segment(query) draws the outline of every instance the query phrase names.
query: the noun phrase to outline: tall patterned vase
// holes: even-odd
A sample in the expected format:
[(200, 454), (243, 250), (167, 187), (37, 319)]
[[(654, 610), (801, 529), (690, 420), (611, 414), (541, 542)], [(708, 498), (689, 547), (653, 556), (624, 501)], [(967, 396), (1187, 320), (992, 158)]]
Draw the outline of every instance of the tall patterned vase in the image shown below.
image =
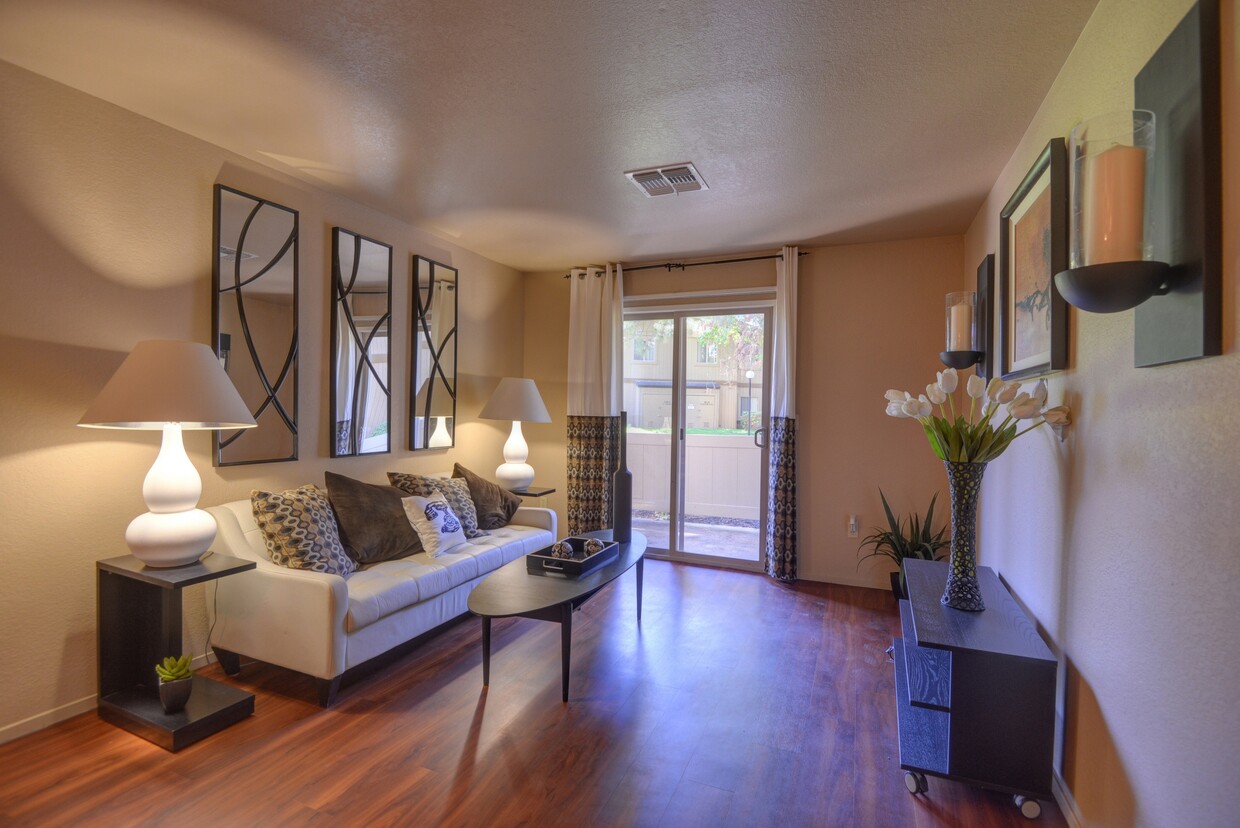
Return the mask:
[(957, 610), (978, 612), (985, 609), (976, 574), (976, 537), (977, 509), (982, 479), (986, 466), (985, 462), (957, 462), (945, 461), (950, 490), (952, 511), (952, 530), (948, 577), (941, 603)]

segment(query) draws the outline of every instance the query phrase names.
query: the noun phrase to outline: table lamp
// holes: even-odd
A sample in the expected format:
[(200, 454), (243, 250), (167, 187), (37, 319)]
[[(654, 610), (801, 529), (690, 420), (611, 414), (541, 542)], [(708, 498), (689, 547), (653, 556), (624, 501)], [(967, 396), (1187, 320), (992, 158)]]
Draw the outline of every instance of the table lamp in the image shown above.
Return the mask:
[(533, 468), (526, 462), (528, 455), (528, 446), (522, 434), (522, 422), (548, 423), (552, 420), (533, 380), (524, 378), (506, 378), (502, 379), (480, 414), (481, 419), (512, 420), (512, 429), (503, 451), (505, 462), (496, 469), (496, 480), (504, 487), (510, 490), (527, 488), (533, 481), (535, 476)]
[(209, 513), (196, 508), (201, 492), (201, 479), (185, 451), (181, 431), (250, 428), (257, 424), (211, 349), (200, 343), (166, 340), (139, 341), (79, 421), (78, 426), (100, 428), (162, 430), (161, 448), (143, 483), (143, 496), (149, 511), (135, 518), (126, 529), (126, 540), (134, 556), (149, 566), (167, 568), (192, 564), (199, 559), (215, 538), (216, 523)]

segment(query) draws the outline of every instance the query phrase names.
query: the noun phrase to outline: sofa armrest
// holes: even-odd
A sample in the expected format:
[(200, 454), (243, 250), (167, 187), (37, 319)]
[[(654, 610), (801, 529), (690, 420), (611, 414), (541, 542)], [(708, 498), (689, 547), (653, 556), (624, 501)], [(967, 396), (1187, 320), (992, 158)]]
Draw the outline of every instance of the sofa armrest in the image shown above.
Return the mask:
[(557, 537), (557, 516), (555, 511), (547, 508), (521, 506), (517, 510), (509, 523), (543, 529), (550, 532), (553, 538)]
[(345, 671), (346, 660), (345, 618), (348, 608), (348, 593), (345, 580), (340, 576), (317, 572), (284, 568), (267, 561), (258, 561), (256, 569), (214, 581), (216, 610), (210, 644), (217, 647), (324, 679), (330, 679)]

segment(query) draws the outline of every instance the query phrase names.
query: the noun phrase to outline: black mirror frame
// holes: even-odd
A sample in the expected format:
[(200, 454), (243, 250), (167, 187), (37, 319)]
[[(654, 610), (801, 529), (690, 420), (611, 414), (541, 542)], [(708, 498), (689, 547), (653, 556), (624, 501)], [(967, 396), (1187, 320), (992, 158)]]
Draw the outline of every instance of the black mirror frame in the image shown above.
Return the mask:
[[(330, 456), (334, 458), (386, 454), (392, 452), (391, 423), (391, 370), (390, 359), (385, 362), (385, 376), (381, 378), (371, 359), (370, 345), (381, 328), (386, 326), (389, 351), (389, 357), (391, 352), (392, 284), (392, 246), (342, 227), (337, 226), (332, 229), (332, 275), (329, 403), (331, 415), (329, 419)], [(350, 332), (361, 348), (356, 372), (360, 377), (363, 366), (375, 375), (385, 395), (388, 429), (385, 449), (376, 451), (360, 451), (358, 430), (354, 428), (350, 429), (349, 441), (351, 450), (342, 451), (337, 418), (340, 320), (341, 312), (348, 322)], [(363, 243), (373, 244), (387, 251), (386, 296), (386, 310), (364, 338), (357, 327), (347, 300), (354, 291)], [(341, 270), (340, 245), (344, 234), (353, 239), (353, 266), (347, 282)], [(358, 389), (361, 384), (355, 384), (352, 405), (354, 416), (350, 422), (358, 423), (356, 414), (359, 403)]]
[[(459, 298), (460, 294), (459, 271), (455, 268), (422, 256), (414, 255), (412, 259), (411, 288), (411, 313), (409, 412), (409, 446), (411, 451), (417, 451), (455, 446), (457, 402), (457, 366), (459, 350), (457, 333), (459, 318)], [(440, 269), (452, 272), (456, 299), (453, 304), (453, 320), (441, 343), (432, 343), (427, 316), (435, 310), (432, 306), (436, 274)], [(434, 380), (438, 374), (452, 401), (451, 442), (446, 446), (430, 446), (432, 419), (430, 413), (433, 400)], [(431, 383), (423, 408), (421, 435), (418, 434), (418, 404), (417, 397), (420, 381), (418, 374), (418, 349), (420, 340), (430, 350), (431, 364), (427, 381)], [(419, 282), (419, 264), (425, 262), (430, 268), (430, 279), (425, 299)], [(452, 347), (452, 362), (450, 376), (442, 362), (442, 354), (449, 343)]]
[[(292, 435), (292, 450), (288, 456), (229, 461), (224, 458), (224, 449), (250, 430), (241, 430), (230, 433), (213, 430), (214, 462), (217, 467), (298, 460), (298, 365), (299, 335), (299, 212), (293, 209), (218, 183), (214, 185), (212, 340), (217, 354), (226, 367), (233, 358), (231, 336), (220, 331), (220, 306), (226, 293), (235, 293), (248, 358), (254, 364), (267, 395), (261, 404), (251, 412), (256, 421), (270, 406), (278, 415)], [(281, 369), (274, 382), (263, 371), (245, 316), (243, 288), (265, 274), (292, 249), (293, 274), (292, 323), (290, 341)], [(240, 264), (244, 257), (245, 235), (254, 218), (264, 206), (288, 212), (292, 219), (291, 231), (277, 253), (257, 274), (241, 281)], [(237, 265), (232, 272), (232, 284), (224, 287), (220, 260), (222, 195), (226, 192), (251, 200), (254, 204), (238, 238), (232, 247)], [(291, 381), (293, 391), (291, 411), (278, 399), (278, 394)]]

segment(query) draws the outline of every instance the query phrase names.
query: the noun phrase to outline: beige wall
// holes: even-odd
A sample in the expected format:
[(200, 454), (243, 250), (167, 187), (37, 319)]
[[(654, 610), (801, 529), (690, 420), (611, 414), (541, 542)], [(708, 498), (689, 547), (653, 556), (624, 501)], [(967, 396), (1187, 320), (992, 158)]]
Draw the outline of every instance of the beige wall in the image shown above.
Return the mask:
[[(1141, 370), (1133, 367), (1133, 311), (1104, 316), (1071, 311), (1071, 369), (1051, 378), (1052, 398), (1069, 401), (1077, 419), (1062, 445), (1046, 433), (1017, 443), (987, 471), (983, 489), (980, 550), (984, 562), (1000, 569), (1063, 655), (1066, 683), (1063, 773), (1085, 824), (1100, 826), (1235, 825), (1230, 776), (1240, 761), (1240, 719), (1234, 704), (1240, 680), (1240, 614), (1234, 609), (1240, 588), (1238, 471), (1240, 366), (1235, 347), (1240, 188), (1240, 133), (1237, 129), (1236, 17), (1233, 0), (1223, 2), (1224, 229), (1225, 356)], [(1045, 101), (966, 236), (966, 268), (997, 248), (998, 212), (1048, 139), (1065, 135), (1083, 117), (1132, 106), (1132, 78), (1192, 4), (1187, 0), (1102, 0)]]
[[(95, 560), (127, 553), (122, 536), (129, 520), (144, 510), (140, 484), (158, 449), (158, 434), (75, 429), (76, 420), (137, 340), (149, 338), (211, 339), (212, 185), (218, 181), (300, 210), (301, 289), (300, 462), (213, 469), (207, 432), (186, 433), (187, 448), (203, 479), (203, 505), (247, 496), (252, 487), (283, 487), (321, 480), (325, 468), (379, 483), (386, 470), (447, 470), (457, 460), (485, 472), (495, 467), (505, 436), (498, 425), (475, 417), (499, 376), (521, 374), (522, 296), (519, 274), (369, 209), (311, 188), (169, 128), (0, 62), (0, 234), (0, 344), (0, 447), (0, 501), (4, 506), (0, 546), (5, 575), (0, 604), (0, 742), (94, 705), (95, 683)], [(328, 458), (329, 233), (336, 224), (394, 245), (393, 455), (334, 460)], [(406, 450), (410, 254), (415, 253), (448, 263), (461, 271), (460, 422), (457, 449), (412, 454)], [(206, 643), (204, 589), (197, 586), (185, 593), (187, 643), (200, 655)]]
[[(943, 299), (946, 292), (971, 286), (974, 276), (963, 278), (962, 239), (955, 237), (814, 249), (799, 262), (797, 415), (798, 419), (798, 492), (801, 577), (812, 580), (886, 587), (889, 567), (869, 560), (858, 568), (858, 539), (846, 537), (847, 516), (857, 513), (863, 531), (882, 522), (880, 485), (898, 511), (923, 510), (936, 491), (946, 520), (946, 481), (918, 426), (884, 416), (884, 391), (894, 386), (916, 392), (934, 379), (943, 342)], [(559, 488), (549, 501), (565, 522), (565, 440), (568, 286), (561, 271), (529, 275), (525, 283), (527, 320), (525, 362), (529, 376), (535, 379), (556, 421), (525, 430), (540, 483)], [(768, 261), (691, 269), (685, 272), (643, 271), (625, 276), (626, 297), (774, 286), (774, 262)]]

